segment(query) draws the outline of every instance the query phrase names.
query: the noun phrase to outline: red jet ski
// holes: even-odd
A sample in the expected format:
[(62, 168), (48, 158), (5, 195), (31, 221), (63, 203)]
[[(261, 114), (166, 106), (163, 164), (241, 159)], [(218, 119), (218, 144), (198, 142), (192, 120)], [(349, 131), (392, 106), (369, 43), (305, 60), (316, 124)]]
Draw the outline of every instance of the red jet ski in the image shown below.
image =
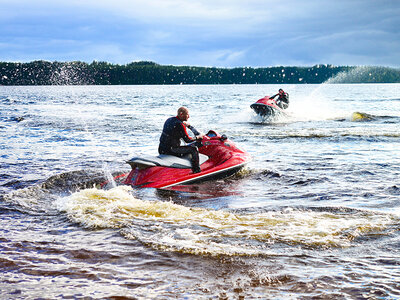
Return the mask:
[(131, 165), (132, 169), (123, 183), (136, 187), (145, 188), (151, 187), (154, 188), (166, 188), (181, 184), (193, 183), (218, 178), (226, 177), (235, 173), (252, 159), (248, 153), (241, 150), (231, 141), (224, 135), (220, 135), (214, 131), (209, 131), (202, 140), (199, 149), (199, 154), (201, 173), (193, 173), (191, 169), (191, 162), (189, 157), (180, 157), (169, 155), (147, 156), (135, 157), (126, 162)]
[(276, 100), (274, 99), (270, 99), (270, 96), (264, 96), (266, 97), (260, 99), (256, 102), (250, 105), (251, 108), (259, 115), (263, 117), (276, 117), (282, 115), (286, 115), (286, 114), (282, 108), (278, 106)]

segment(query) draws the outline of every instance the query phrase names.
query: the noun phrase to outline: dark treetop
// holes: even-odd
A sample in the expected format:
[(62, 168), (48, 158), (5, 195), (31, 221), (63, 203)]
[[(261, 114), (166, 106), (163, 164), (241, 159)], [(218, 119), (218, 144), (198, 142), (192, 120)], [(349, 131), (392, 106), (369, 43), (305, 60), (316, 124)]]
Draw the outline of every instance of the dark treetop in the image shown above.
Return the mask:
[(301, 83), (310, 84), (316, 84), (325, 82), (332, 83), (400, 83), (400, 69), (385, 67), (316, 65), (311, 67), (278, 66), (274, 67), (245, 67), (227, 68), (205, 67), (161, 65), (151, 62), (143, 61), (122, 65), (93, 61), (91, 64), (79, 61), (71, 62), (34, 61), (26, 63), (0, 62), (0, 85), (135, 85), (158, 84), (297, 84)]

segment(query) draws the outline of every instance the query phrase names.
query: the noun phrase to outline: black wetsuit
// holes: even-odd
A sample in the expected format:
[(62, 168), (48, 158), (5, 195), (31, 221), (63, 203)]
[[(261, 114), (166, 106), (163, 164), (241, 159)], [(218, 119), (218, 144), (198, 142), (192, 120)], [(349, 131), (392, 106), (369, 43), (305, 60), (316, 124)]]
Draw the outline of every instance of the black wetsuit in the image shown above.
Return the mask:
[(162, 133), (160, 139), (159, 149), (158, 150), (160, 154), (166, 154), (178, 156), (180, 157), (186, 154), (191, 154), (191, 160), (192, 168), (193, 172), (200, 172), (199, 161), (199, 154), (198, 149), (196, 145), (185, 146), (181, 146), (181, 138), (187, 143), (196, 141), (196, 139), (190, 137), (186, 130), (186, 126), (196, 135), (201, 134), (192, 126), (187, 126), (180, 120), (176, 117), (172, 117), (167, 119), (164, 125)]
[(279, 96), (277, 100), (277, 104), (280, 108), (285, 109), (287, 109), (289, 105), (289, 97), (288, 93), (284, 92), (283, 94), (278, 93), (271, 97), (270, 98), (270, 99), (274, 99), (277, 96)]

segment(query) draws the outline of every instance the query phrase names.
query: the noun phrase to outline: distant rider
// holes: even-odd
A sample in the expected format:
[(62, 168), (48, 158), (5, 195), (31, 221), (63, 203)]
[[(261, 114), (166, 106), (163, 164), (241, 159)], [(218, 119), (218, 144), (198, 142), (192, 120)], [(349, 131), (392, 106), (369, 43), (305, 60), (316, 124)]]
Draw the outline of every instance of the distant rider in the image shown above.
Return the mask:
[(273, 99), (277, 96), (279, 96), (276, 102), (279, 107), (283, 109), (287, 109), (289, 105), (289, 94), (283, 91), (283, 89), (279, 89), (278, 93), (268, 99)]
[[(201, 172), (199, 164), (199, 152), (197, 147), (195, 143), (191, 145), (181, 146), (181, 138), (187, 143), (194, 142), (198, 140), (202, 139), (203, 135), (199, 132), (192, 126), (187, 123), (187, 120), (190, 118), (188, 109), (185, 107), (180, 107), (177, 112), (177, 116), (168, 118), (165, 122), (162, 133), (160, 139), (159, 149), (158, 150), (160, 154), (167, 154), (176, 156), (181, 157), (187, 154), (191, 154), (191, 161), (192, 169), (193, 173), (197, 173)], [(186, 128), (189, 128), (194, 134), (197, 138), (191, 138), (188, 134)]]

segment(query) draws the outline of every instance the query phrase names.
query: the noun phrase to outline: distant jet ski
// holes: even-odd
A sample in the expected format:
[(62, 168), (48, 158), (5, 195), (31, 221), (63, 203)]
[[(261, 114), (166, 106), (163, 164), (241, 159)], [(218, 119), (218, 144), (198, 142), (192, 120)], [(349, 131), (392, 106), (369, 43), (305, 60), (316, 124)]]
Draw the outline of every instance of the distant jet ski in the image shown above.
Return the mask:
[(263, 117), (275, 117), (283, 115), (286, 115), (285, 111), (280, 107), (278, 105), (275, 99), (270, 99), (270, 96), (264, 96), (266, 97), (260, 99), (256, 102), (250, 105), (251, 108), (259, 115)]

